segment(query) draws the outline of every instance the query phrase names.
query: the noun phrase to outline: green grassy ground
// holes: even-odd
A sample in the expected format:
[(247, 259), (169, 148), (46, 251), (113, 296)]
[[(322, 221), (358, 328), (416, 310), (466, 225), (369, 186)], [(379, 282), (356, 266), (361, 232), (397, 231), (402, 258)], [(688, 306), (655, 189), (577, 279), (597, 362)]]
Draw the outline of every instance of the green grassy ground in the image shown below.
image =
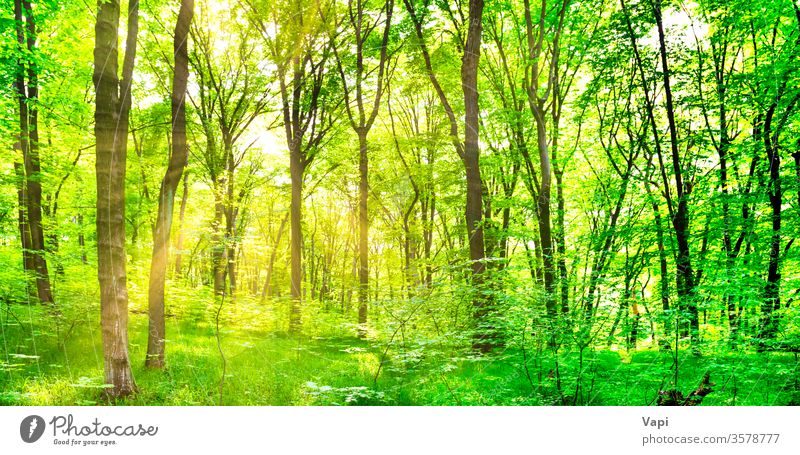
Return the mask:
[[(653, 405), (659, 389), (669, 388), (674, 375), (672, 354), (654, 351), (585, 351), (582, 361), (575, 352), (559, 356), (557, 373), (553, 356), (527, 351), (527, 370), (523, 364), (523, 353), (515, 348), (490, 357), (477, 357), (464, 350), (411, 341), (388, 344), (373, 340), (358, 340), (345, 328), (320, 332), (319, 336), (292, 338), (270, 327), (274, 315), (243, 305), (229, 309), (221, 323), (221, 343), (226, 365), (221, 389), (222, 362), (213, 325), (204, 321), (203, 311), (168, 318), (167, 370), (151, 371), (143, 368), (146, 340), (146, 317), (140, 310), (133, 313), (130, 320), (131, 353), (139, 394), (116, 404), (133, 405), (412, 405), (534, 405), (567, 404), (592, 405)], [(0, 359), (0, 405), (79, 405), (102, 404), (102, 351), (98, 321), (89, 314), (73, 320), (33, 305), (0, 306), (3, 345)], [(679, 357), (679, 388), (686, 392), (696, 387), (705, 370), (716, 384), (703, 405), (786, 405), (798, 401), (798, 362), (793, 354), (769, 353), (705, 354), (699, 358), (683, 352)], [(268, 322), (257, 325), (233, 321), (251, 321), (257, 317)]]
[[(207, 287), (192, 288), (184, 283), (169, 283), (166, 354), (168, 367), (162, 372), (144, 369), (147, 334), (145, 269), (130, 269), (130, 353), (139, 394), (115, 404), (132, 405), (635, 405), (654, 405), (660, 390), (675, 388), (674, 352), (609, 350), (560, 351), (557, 357), (547, 350), (528, 343), (524, 351), (514, 342), (504, 351), (488, 356), (477, 356), (468, 349), (468, 340), (448, 333), (438, 337), (411, 328), (394, 333), (389, 322), (377, 323), (367, 340), (357, 339), (355, 327), (333, 308), (326, 311), (308, 301), (304, 309), (304, 336), (287, 336), (289, 303), (280, 299), (263, 304), (257, 299), (242, 298), (225, 302), (220, 313), (218, 347), (215, 315), (218, 308)], [(103, 399), (102, 349), (96, 281), (80, 267), (66, 270), (66, 276), (88, 276), (85, 280), (72, 279), (58, 282), (59, 303), (55, 308), (24, 304), (13, 279), (0, 281), (0, 405), (88, 405), (108, 403)], [(702, 348), (702, 357), (681, 351), (678, 356), (678, 389), (686, 394), (697, 387), (705, 371), (710, 373), (714, 391), (706, 397), (702, 405), (775, 405), (800, 404), (800, 364), (795, 354), (774, 352), (730, 351), (729, 346), (708, 341)], [(220, 346), (226, 360), (223, 382), (223, 363)]]

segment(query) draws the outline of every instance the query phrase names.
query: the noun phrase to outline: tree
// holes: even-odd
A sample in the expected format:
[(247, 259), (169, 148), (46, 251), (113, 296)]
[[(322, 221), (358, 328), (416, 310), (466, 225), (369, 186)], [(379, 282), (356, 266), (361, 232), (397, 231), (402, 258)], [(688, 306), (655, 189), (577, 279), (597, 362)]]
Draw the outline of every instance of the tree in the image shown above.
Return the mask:
[[(784, 199), (784, 186), (781, 166), (782, 160), (781, 151), (785, 148), (781, 140), (789, 128), (792, 118), (800, 103), (800, 92), (797, 88), (797, 61), (800, 56), (800, 33), (793, 40), (787, 39), (782, 43), (776, 43), (780, 21), (776, 20), (769, 33), (770, 38), (762, 37), (767, 42), (761, 47), (754, 43), (754, 71), (762, 71), (758, 68), (760, 55), (766, 48), (773, 47), (767, 54), (773, 57), (761, 63), (771, 68), (774, 82), (756, 86), (754, 96), (758, 101), (758, 134), (757, 141), (762, 143), (767, 166), (767, 193), (770, 212), (770, 238), (767, 271), (764, 283), (759, 330), (759, 349), (772, 348), (779, 330), (779, 311), (781, 307), (781, 269), (783, 257), (794, 241), (787, 242), (782, 248), (782, 241), (785, 236), (783, 223)], [(786, 36), (791, 37), (800, 32), (800, 6), (792, 0), (792, 10), (794, 22)], [(758, 38), (756, 30), (752, 28), (752, 39), (757, 42)], [(783, 4), (785, 15), (789, 15), (789, 10)], [(784, 46), (789, 48), (785, 54), (781, 51)], [(796, 163), (800, 163), (796, 154), (794, 158)], [(779, 57), (786, 55), (785, 60)], [(780, 11), (778, 6), (774, 11)]]
[(446, 113), (450, 124), (450, 134), (453, 145), (462, 160), (466, 175), (466, 196), (465, 215), (471, 267), (471, 276), (474, 295), (472, 300), (475, 320), (478, 327), (472, 347), (483, 352), (489, 352), (498, 342), (492, 335), (487, 319), (491, 309), (491, 303), (484, 290), (485, 256), (484, 233), (482, 222), (483, 206), (482, 197), (483, 187), (480, 168), (478, 81), (478, 71), (482, 36), (484, 1), (480, 0), (470, 0), (467, 22), (466, 41), (458, 43), (462, 50), (461, 81), (464, 106), (464, 139), (460, 137), (458, 123), (451, 103), (444, 91), (433, 68), (423, 29), (423, 18), (412, 0), (403, 0), (411, 19), (429, 78)]
[(284, 3), (275, 3), (269, 6), (250, 2), (251, 19), (260, 32), (271, 55), (271, 59), (276, 68), (280, 98), (280, 111), (290, 158), (291, 200), (290, 215), (291, 285), (292, 305), (290, 323), (290, 332), (299, 332), (301, 325), (302, 251), (302, 208), (304, 175), (335, 124), (335, 112), (341, 100), (335, 97), (330, 75), (331, 42), (327, 37), (326, 29), (331, 13), (332, 4), (326, 2), (311, 6), (296, 0), (291, 0)]
[[(741, 253), (745, 238), (750, 230), (747, 226), (751, 210), (747, 196), (751, 192), (758, 154), (753, 152), (745, 183), (736, 188), (739, 167), (734, 140), (741, 132), (737, 127), (742, 106), (734, 101), (742, 95), (734, 82), (735, 78), (740, 77), (743, 69), (736, 62), (743, 56), (743, 42), (745, 37), (734, 6), (712, 2), (704, 2), (700, 4), (703, 22), (717, 22), (705, 44), (695, 31), (694, 36), (697, 46), (697, 76), (698, 92), (707, 133), (719, 159), (718, 181), (722, 220), (722, 246), (725, 256), (726, 283), (723, 299), (728, 321), (730, 346), (736, 348), (739, 341), (740, 308), (737, 304), (737, 297), (742, 297), (733, 284), (739, 282), (735, 278), (738, 273), (736, 262)], [(730, 208), (736, 200), (734, 196), (740, 196), (742, 217), (738, 226)], [(706, 84), (710, 86), (710, 96), (704, 93)], [(706, 73), (706, 64), (710, 60), (709, 68), (710, 80)], [(718, 14), (716, 21), (712, 20), (711, 14)]]
[[(402, 92), (398, 94), (389, 90), (386, 97), (386, 105), (389, 118), (392, 147), (399, 159), (410, 186), (411, 194), (402, 198), (400, 208), (404, 237), (403, 241), (404, 263), (406, 278), (407, 296), (414, 296), (414, 287), (422, 285), (430, 289), (433, 279), (433, 247), (436, 213), (436, 183), (434, 177), (434, 166), (437, 160), (437, 153), (442, 145), (450, 142), (444, 137), (442, 119), (438, 109), (438, 98), (430, 85), (418, 79), (416, 73), (410, 73), (408, 81), (404, 83)], [(418, 251), (421, 243), (422, 252)]]
[[(211, 246), (212, 268), (215, 295), (225, 294), (227, 280), (230, 295), (234, 296), (236, 287), (236, 256), (238, 241), (239, 207), (249, 193), (256, 164), (252, 162), (244, 181), (238, 182), (239, 170), (252, 143), (241, 148), (242, 138), (250, 126), (266, 109), (271, 94), (263, 88), (269, 83), (260, 68), (263, 57), (258, 46), (253, 40), (253, 31), (236, 22), (238, 7), (228, 5), (232, 20), (226, 25), (238, 31), (223, 37), (215, 22), (217, 18), (210, 14), (211, 5), (204, 4), (191, 28), (190, 36), (194, 44), (189, 60), (197, 80), (197, 95), (189, 95), (201, 127), (203, 144), (195, 148), (202, 150), (197, 155), (214, 194), (214, 213), (212, 221)], [(223, 47), (223, 43), (231, 48)]]
[(121, 80), (118, 74), (118, 64), (117, 31), (119, 27), (120, 6), (118, 0), (105, 1), (99, 0), (95, 33), (94, 70), (93, 80), (96, 92), (95, 109), (97, 215), (96, 220), (98, 257), (98, 272), (101, 294), (101, 310), (105, 371), (105, 383), (113, 385), (105, 392), (112, 397), (123, 397), (136, 392), (136, 385), (132, 374), (128, 353), (128, 302), (125, 243), (125, 177), (132, 80), (136, 51), (136, 40), (138, 29), (138, 0), (130, 0), (128, 6), (127, 33)]
[[(542, 1), (538, 16), (538, 20), (535, 27), (530, 1), (524, 0), (527, 47), (527, 61), (524, 79), (524, 86), (529, 108), (534, 120), (536, 129), (536, 143), (539, 154), (540, 174), (540, 182), (537, 189), (537, 198), (536, 202), (543, 263), (543, 279), (545, 290), (545, 305), (549, 320), (550, 330), (554, 330), (557, 312), (556, 297), (556, 275), (551, 215), (552, 171), (552, 156), (549, 149), (547, 127), (547, 103), (551, 102), (555, 109), (560, 95), (558, 84), (560, 65), (559, 61), (560, 51), (559, 42), (569, 1), (564, 0), (558, 9), (557, 23), (553, 28), (552, 48), (546, 65), (542, 64), (548, 56), (543, 46), (546, 33), (545, 27), (547, 12), (546, 1)], [(552, 339), (550, 343), (555, 346), (556, 340)]]
[(655, 101), (651, 95), (650, 84), (645, 75), (645, 69), (634, 32), (630, 12), (624, 0), (620, 0), (627, 27), (628, 35), (633, 48), (638, 72), (645, 97), (647, 112), (661, 174), (664, 194), (677, 245), (676, 268), (676, 287), (681, 310), (687, 312), (689, 328), (682, 331), (691, 335), (691, 340), (696, 343), (699, 339), (699, 318), (697, 306), (695, 275), (692, 265), (689, 237), (690, 233), (689, 200), (692, 189), (691, 181), (686, 174), (679, 149), (678, 127), (676, 121), (676, 107), (673, 99), (671, 76), (660, 0), (650, 1), (650, 12), (655, 20), (658, 37), (658, 54), (660, 59), (662, 82), (665, 100), (664, 108), (668, 122), (670, 159), (675, 186), (668, 179), (668, 171), (664, 164), (664, 154), (656, 113)]
[[(369, 280), (368, 247), (369, 222), (368, 207), (368, 146), (367, 137), (378, 115), (381, 98), (386, 88), (386, 78), (390, 55), (388, 48), (394, 4), (393, 0), (386, 0), (374, 19), (366, 10), (366, 2), (362, 0), (348, 2), (344, 25), (353, 32), (347, 35), (344, 42), (335, 44), (332, 48), (342, 81), (345, 109), (351, 127), (358, 137), (359, 151), (359, 202), (358, 206), (359, 220), (359, 307), (358, 311), (359, 337), (365, 337), (368, 312)], [(355, 46), (355, 75), (346, 74), (343, 59), (348, 57), (336, 48), (344, 48), (352, 42)], [(366, 46), (375, 39), (374, 33), (382, 21), (383, 29), (381, 34), (378, 61), (370, 66), (370, 62), (374, 57)], [(372, 106), (364, 104), (369, 81), (373, 83)], [(368, 76), (378, 71), (372, 82)], [(354, 80), (350, 83), (348, 76), (354, 76)]]
[(18, 101), (19, 123), (19, 138), (18, 143), (23, 155), (24, 189), (20, 194), (20, 202), (25, 204), (24, 221), (20, 221), (20, 229), (26, 231), (22, 235), (22, 246), (29, 255), (28, 268), (35, 276), (38, 300), (43, 303), (53, 303), (50, 281), (45, 253), (45, 242), (42, 224), (42, 190), (41, 181), (42, 177), (39, 154), (39, 124), (38, 120), (39, 84), (38, 80), (39, 72), (35, 59), (37, 35), (36, 23), (30, 1), (16, 0), (14, 4), (18, 48), (17, 71), (16, 78), (14, 83)]
[[(171, 101), (172, 121), (171, 152), (168, 166), (159, 190), (158, 211), (154, 233), (149, 285), (149, 332), (146, 365), (152, 368), (164, 368), (165, 319), (164, 314), (164, 291), (169, 249), (169, 238), (171, 230), (175, 194), (188, 160), (188, 147), (186, 133), (186, 121), (185, 102), (189, 72), (188, 47), (188, 36), (194, 8), (194, 0), (182, 0), (176, 24), (173, 42), (174, 58), (173, 83)], [(181, 203), (181, 211), (185, 210), (185, 202)]]

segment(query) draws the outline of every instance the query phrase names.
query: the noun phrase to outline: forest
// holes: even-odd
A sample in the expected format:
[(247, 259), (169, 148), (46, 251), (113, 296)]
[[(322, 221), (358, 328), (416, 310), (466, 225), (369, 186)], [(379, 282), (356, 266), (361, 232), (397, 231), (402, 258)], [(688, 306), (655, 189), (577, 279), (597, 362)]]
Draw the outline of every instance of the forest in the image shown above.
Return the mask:
[(794, 0), (127, 0), (0, 0), (0, 405), (795, 405), (800, 404), (800, 237), (800, 2)]

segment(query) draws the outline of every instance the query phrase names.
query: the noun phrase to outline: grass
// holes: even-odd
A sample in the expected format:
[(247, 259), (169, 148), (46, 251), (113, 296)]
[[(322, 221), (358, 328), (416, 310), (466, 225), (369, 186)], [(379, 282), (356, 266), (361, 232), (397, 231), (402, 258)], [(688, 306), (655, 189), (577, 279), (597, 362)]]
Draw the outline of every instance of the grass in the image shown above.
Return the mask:
[[(455, 338), (434, 338), (410, 331), (400, 339), (390, 337), (391, 331), (376, 329), (368, 340), (357, 339), (354, 324), (342, 320), (340, 314), (309, 305), (305, 308), (305, 336), (287, 336), (288, 302), (279, 300), (262, 305), (255, 299), (242, 298), (224, 305), (220, 321), (220, 339), (227, 367), (221, 388), (222, 362), (216, 339), (214, 317), (217, 307), (207, 289), (169, 285), (172, 305), (168, 306), (166, 354), (168, 367), (163, 371), (144, 369), (147, 327), (144, 288), (130, 285), (130, 356), (139, 393), (115, 405), (608, 405), (653, 405), (660, 390), (674, 388), (674, 353), (649, 350), (586, 350), (581, 358), (577, 352), (551, 353), (513, 347), (489, 356), (477, 356)], [(58, 310), (0, 299), (0, 405), (104, 405), (102, 352), (98, 300), (93, 281), (63, 283)], [(779, 353), (731, 352), (725, 345), (708, 343), (699, 357), (687, 352), (679, 352), (679, 389), (687, 395), (708, 371), (715, 386), (702, 405), (777, 405), (800, 404), (799, 363), (795, 354)]]
[[(368, 350), (346, 350), (345, 346), (351, 347), (366, 346), (364, 342), (323, 337), (294, 339), (275, 333), (265, 333), (257, 331), (223, 329), (221, 334), (227, 366), (221, 397), (219, 385), (222, 373), (222, 363), (211, 324), (170, 320), (167, 329), (170, 336), (167, 341), (168, 368), (163, 371), (148, 370), (143, 366), (146, 347), (146, 316), (133, 314), (130, 321), (130, 351), (135, 378), (140, 391), (135, 397), (117, 403), (133, 405), (268, 405), (313, 404), (326, 401), (327, 397), (310, 387), (310, 383), (336, 388), (370, 386), (378, 363), (377, 354)], [(77, 405), (102, 403), (102, 348), (99, 324), (85, 324), (73, 329), (65, 344), (36, 329), (35, 340), (16, 323), (9, 321), (6, 325), (6, 338), (13, 338), (14, 351), (30, 353), (19, 355), (10, 354), (0, 370), (0, 404), (49, 405)], [(42, 316), (43, 311), (36, 311), (36, 316)]]
[[(220, 397), (222, 366), (212, 325), (205, 322), (169, 320), (167, 350), (168, 368), (162, 372), (143, 368), (146, 340), (146, 317), (135, 313), (130, 322), (130, 351), (139, 394), (116, 404), (129, 405), (492, 405), (522, 404), (646, 405), (654, 403), (658, 390), (668, 385), (673, 373), (671, 355), (652, 351), (640, 351), (627, 354), (611, 351), (595, 351), (585, 355), (581, 372), (576, 354), (559, 356), (560, 394), (553, 370), (554, 358), (541, 356), (524, 368), (520, 363), (522, 353), (510, 350), (498, 356), (481, 358), (464, 352), (429, 349), (390, 349), (384, 358), (385, 345), (346, 336), (289, 337), (282, 333), (250, 328), (224, 328), (222, 338), (227, 367)], [(22, 323), (27, 312), (35, 320), (53, 322), (42, 308), (20, 306), (3, 311), (4, 359), (0, 373), (0, 405), (83, 405), (102, 404), (102, 350), (97, 322), (76, 324), (68, 334), (61, 329), (61, 337), (46, 333), (41, 325), (33, 324), (33, 333)], [(680, 389), (687, 393), (695, 387), (706, 370), (717, 384), (704, 405), (772, 405), (793, 403), (798, 394), (795, 356), (786, 354), (728, 354), (698, 357), (682, 353)]]

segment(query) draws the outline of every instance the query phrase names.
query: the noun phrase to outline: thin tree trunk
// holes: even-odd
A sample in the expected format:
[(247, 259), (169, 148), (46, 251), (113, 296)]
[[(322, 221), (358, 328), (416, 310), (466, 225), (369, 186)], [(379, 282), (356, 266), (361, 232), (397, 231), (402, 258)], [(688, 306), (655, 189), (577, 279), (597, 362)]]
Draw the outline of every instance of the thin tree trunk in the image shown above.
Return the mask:
[(149, 284), (149, 331), (147, 352), (145, 366), (152, 368), (163, 369), (165, 354), (164, 344), (165, 336), (165, 283), (169, 249), (169, 239), (172, 225), (174, 197), (188, 159), (188, 147), (186, 133), (186, 123), (185, 102), (188, 79), (188, 35), (194, 7), (194, 0), (182, 0), (174, 34), (174, 69), (171, 102), (172, 119), (171, 154), (166, 172), (162, 181), (159, 193), (158, 210), (154, 234)]
[(763, 134), (763, 141), (769, 164), (769, 201), (771, 212), (771, 223), (772, 231), (766, 283), (763, 292), (763, 298), (761, 320), (759, 335), (760, 341), (760, 349), (764, 348), (764, 341), (774, 339), (778, 332), (778, 318), (776, 312), (780, 307), (780, 287), (781, 225), (782, 189), (780, 177), (780, 153), (775, 142), (778, 135), (774, 135), (772, 128), (772, 120), (777, 105), (773, 103), (765, 118)]
[(211, 250), (213, 282), (215, 295), (222, 296), (225, 291), (225, 278), (227, 267), (227, 250), (224, 244), (224, 236), (221, 225), (224, 217), (224, 197), (221, 193), (223, 184), (220, 180), (216, 180), (213, 186), (215, 200), (214, 205), (215, 214), (212, 226), (212, 240)]
[(563, 171), (556, 171), (555, 174), (556, 179), (557, 203), (556, 227), (554, 237), (556, 241), (557, 264), (557, 268), (559, 279), (561, 310), (562, 314), (569, 314), (569, 283), (566, 259), (565, 226), (565, 200), (563, 192)]
[(551, 165), (548, 151), (544, 118), (539, 109), (535, 109), (534, 114), (537, 132), (537, 143), (539, 151), (541, 179), (541, 184), (537, 199), (538, 223), (540, 238), (540, 246), (543, 264), (543, 275), (545, 291), (545, 303), (547, 314), (553, 325), (556, 321), (557, 309), (555, 298), (555, 273), (553, 259), (553, 247), (551, 225), (551, 212), (550, 208), (551, 188)]
[(668, 179), (664, 163), (660, 135), (654, 112), (654, 102), (650, 95), (649, 84), (644, 73), (644, 68), (625, 0), (620, 0), (627, 27), (627, 31), (633, 48), (636, 64), (644, 93), (648, 119), (652, 133), (664, 187), (664, 192), (678, 249), (676, 259), (676, 285), (680, 309), (688, 312), (689, 328), (680, 330), (685, 334), (689, 334), (694, 345), (699, 339), (699, 320), (697, 306), (694, 274), (692, 268), (689, 241), (689, 215), (688, 200), (692, 186), (684, 178), (681, 164), (681, 156), (679, 150), (674, 106), (671, 88), (670, 75), (661, 10), (661, 0), (655, 0), (651, 6), (657, 25), (662, 80), (669, 128), (672, 169), (674, 176), (674, 189), (677, 201), (672, 199), (672, 185)]
[[(545, 112), (548, 97), (553, 96), (552, 102), (556, 102), (559, 95), (552, 88), (557, 86), (559, 70), (559, 39), (563, 26), (567, 3), (563, 1), (558, 12), (558, 23), (554, 30), (551, 46), (551, 55), (547, 66), (540, 68), (540, 61), (544, 49), (545, 21), (547, 13), (546, 2), (543, 1), (537, 23), (534, 24), (529, 0), (524, 0), (524, 12), (527, 42), (527, 56), (530, 61), (526, 66), (525, 87), (530, 111), (534, 118), (536, 128), (537, 146), (539, 152), (541, 180), (536, 202), (543, 266), (543, 273), (545, 292), (545, 305), (551, 333), (549, 345), (556, 346), (555, 325), (557, 320), (558, 308), (556, 304), (556, 274), (554, 264), (554, 254), (550, 202), (552, 191), (551, 153), (548, 147)], [(547, 68), (546, 78), (547, 88), (543, 96), (539, 95), (542, 71)]]
[(183, 178), (183, 189), (179, 214), (178, 239), (177, 237), (176, 248), (175, 273), (179, 277), (182, 271), (182, 266), (184, 235), (184, 224), (185, 212), (187, 203), (189, 186), (188, 181), (189, 177), (189, 173), (185, 171)]
[(272, 296), (272, 279), (274, 266), (277, 256), (278, 247), (288, 219), (289, 215), (288, 213), (282, 220), (277, 233), (275, 242), (271, 252), (266, 273), (266, 277), (261, 297), (261, 303), (264, 303), (267, 298)]
[(81, 261), (84, 265), (88, 263), (88, 260), (85, 246), (84, 223), (83, 214), (79, 213), (77, 216), (77, 223), (79, 227), (78, 242), (81, 252)]
[(301, 151), (299, 149), (300, 145), (298, 142), (290, 151), (291, 196), (290, 217), (290, 235), (291, 295), (290, 332), (295, 333), (299, 332), (302, 324), (301, 311), (302, 260), (302, 230), (301, 226), (302, 194), (303, 175)]
[(367, 335), (366, 326), (368, 313), (369, 291), (368, 235), (369, 229), (368, 206), (368, 164), (367, 131), (361, 129), (358, 134), (359, 144), (359, 203), (358, 207), (359, 225), (359, 243), (358, 247), (359, 261), (359, 285), (358, 334), (359, 338), (363, 338)]
[(656, 230), (660, 274), (659, 281), (659, 293), (662, 304), (663, 318), (663, 336), (660, 343), (660, 347), (664, 350), (669, 350), (671, 345), (671, 338), (670, 336), (672, 324), (671, 318), (667, 315), (670, 309), (669, 294), (669, 283), (667, 257), (664, 242), (663, 225), (658, 204), (653, 198), (651, 204), (653, 210)]
[(422, 210), (422, 229), (424, 244), (423, 251), (425, 263), (425, 275), (424, 282), (427, 287), (432, 286), (433, 272), (433, 267), (431, 254), (433, 245), (433, 237), (436, 209), (436, 200), (435, 185), (433, 180), (434, 148), (427, 148), (427, 173), (424, 194)]
[(675, 113), (671, 88), (670, 76), (661, 10), (661, 0), (655, 0), (653, 6), (657, 26), (659, 41), (659, 50), (661, 59), (663, 83), (670, 137), (671, 154), (677, 197), (677, 208), (672, 218), (678, 250), (676, 262), (677, 272), (677, 290), (683, 307), (688, 311), (689, 319), (689, 333), (693, 343), (698, 341), (699, 335), (699, 321), (695, 288), (695, 281), (692, 267), (689, 243), (689, 218), (688, 199), (690, 191), (690, 185), (685, 183), (680, 161)]
[(237, 213), (236, 204), (234, 198), (234, 189), (235, 167), (233, 151), (233, 140), (228, 138), (228, 134), (223, 132), (224, 151), (227, 157), (226, 164), (226, 171), (224, 203), (223, 211), (225, 218), (225, 231), (223, 244), (226, 260), (223, 265), (224, 270), (223, 272), (227, 277), (229, 293), (231, 298), (235, 299), (235, 291), (237, 286), (236, 267), (236, 231)]
[[(359, 200), (358, 207), (359, 237), (358, 241), (359, 281), (358, 335), (360, 339), (367, 335), (366, 325), (368, 316), (369, 286), (368, 238), (369, 231), (368, 204), (368, 155), (367, 136), (377, 116), (381, 98), (385, 88), (385, 76), (388, 63), (388, 45), (394, 4), (393, 0), (387, 0), (381, 13), (385, 13), (379, 61), (376, 68), (377, 72), (374, 96), (371, 109), (365, 109), (364, 89), (370, 70), (365, 66), (364, 51), (371, 34), (377, 28), (378, 20), (370, 24), (371, 16), (365, 12), (365, 3), (360, 1), (355, 4), (350, 4), (349, 25), (353, 33), (355, 48), (355, 81), (352, 87), (348, 85), (347, 78), (342, 77), (345, 108), (351, 126), (358, 135), (359, 145)], [(340, 75), (344, 77), (344, 69), (336, 47), (331, 48), (336, 57)], [(351, 105), (350, 92), (354, 92), (355, 110)]]
[(425, 264), (425, 277), (424, 281), (426, 286), (429, 287), (432, 285), (433, 277), (433, 267), (431, 254), (433, 243), (434, 220), (436, 211), (435, 208), (436, 204), (435, 191), (433, 184), (429, 182), (427, 198), (428, 204), (428, 211), (423, 211), (423, 228), (424, 248), (423, 248)]
[[(53, 299), (47, 263), (44, 255), (46, 250), (42, 221), (42, 202), (41, 175), (39, 153), (38, 104), (38, 69), (32, 61), (28, 66), (28, 95), (30, 120), (29, 125), (29, 140), (30, 170), (28, 178), (29, 227), (31, 231), (31, 243), (34, 250), (34, 262), (36, 269), (36, 275), (37, 293), (41, 302), (46, 303), (53, 303)], [(27, 29), (27, 48), (29, 53), (34, 54), (37, 33), (30, 0), (22, 3), (26, 13)], [(26, 161), (26, 170), (28, 165)]]

